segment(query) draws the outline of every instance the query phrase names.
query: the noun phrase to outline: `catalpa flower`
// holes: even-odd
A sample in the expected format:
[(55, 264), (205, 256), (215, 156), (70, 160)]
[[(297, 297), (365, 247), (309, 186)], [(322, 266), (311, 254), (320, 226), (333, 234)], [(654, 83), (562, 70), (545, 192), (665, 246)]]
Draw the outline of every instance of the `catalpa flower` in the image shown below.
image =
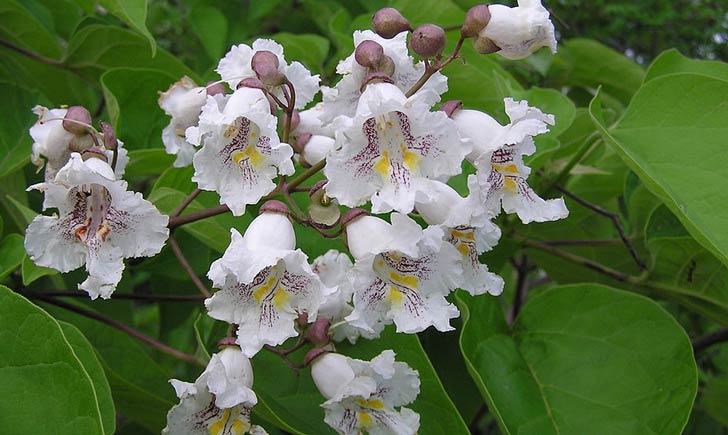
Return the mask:
[(312, 266), (312, 271), (318, 275), (323, 285), (331, 289), (331, 293), (325, 296), (323, 302), (318, 310), (318, 317), (326, 317), (332, 325), (337, 325), (331, 331), (333, 340), (339, 342), (345, 339), (354, 344), (360, 335), (366, 338), (374, 338), (374, 334), (355, 327), (344, 320), (353, 310), (352, 300), (353, 296), (353, 288), (348, 276), (354, 265), (346, 254), (333, 250), (329, 250), (323, 255), (315, 259)]
[(158, 102), (160, 106), (171, 119), (169, 125), (162, 130), (162, 140), (168, 154), (177, 155), (173, 167), (184, 167), (191, 164), (193, 156), (197, 150), (194, 145), (189, 143), (185, 138), (185, 130), (197, 124), (203, 106), (207, 99), (206, 89), (195, 84), (190, 78), (185, 76), (174, 84), (165, 92), (160, 94)]
[(217, 354), (212, 355), (207, 367), (193, 384), (172, 379), (171, 382), (180, 401), (167, 414), (167, 425), (161, 433), (173, 435), (241, 435), (245, 434), (258, 435), (267, 434), (261, 427), (250, 425), (250, 411), (257, 402), (257, 397), (251, 389), (253, 382), (253, 374), (250, 362), (237, 347), (226, 347)]
[(426, 178), (447, 178), (460, 172), (462, 159), (469, 153), (469, 145), (460, 138), (451, 120), (443, 112), (430, 112), (430, 106), (422, 101), (417, 93), (408, 99), (395, 85), (385, 83), (369, 84), (359, 101), (355, 117), (346, 121), (342, 120), (341, 131), (337, 132), (337, 150), (330, 154), (324, 172), (328, 179), (327, 192), (342, 204), (351, 207), (360, 205), (371, 199), (373, 212), (382, 213), (395, 210), (404, 214), (413, 211), (415, 200), (422, 200), (429, 195)]
[[(29, 129), (29, 133), (33, 140), (31, 162), (38, 167), (39, 172), (45, 165), (45, 180), (50, 182), (54, 179), (57, 173), (69, 160), (73, 152), (79, 152), (92, 147), (100, 147), (104, 152), (108, 161), (112, 161), (113, 151), (102, 148), (104, 142), (102, 133), (95, 136), (96, 140), (90, 135), (95, 133), (74, 134), (63, 127), (63, 120), (69, 109), (63, 108), (49, 109), (43, 106), (37, 105), (32, 110), (38, 117), (37, 122)], [(120, 179), (124, 172), (129, 160), (127, 150), (123, 148), (123, 142), (117, 141), (117, 160), (115, 170), (116, 179)]]
[[(257, 78), (252, 66), (252, 60), (255, 53), (261, 51), (271, 51), (279, 60), (278, 70), (291, 82), (295, 89), (296, 96), (295, 109), (302, 109), (310, 102), (319, 90), (319, 75), (314, 75), (299, 62), (287, 63), (283, 55), (283, 47), (274, 41), (267, 39), (258, 39), (250, 46), (243, 44), (233, 46), (219, 63), (216, 70), (220, 75), (223, 81), (227, 82), (231, 89), (236, 89), (241, 81), (247, 78)], [(284, 98), (283, 92), (279, 87), (271, 91), (280, 99)]]
[(395, 353), (391, 350), (385, 350), (370, 362), (346, 357), (336, 353), (326, 353), (313, 360), (311, 374), (315, 384), (327, 401), (320, 405), (325, 408), (325, 422), (342, 435), (356, 435), (364, 433), (386, 435), (415, 435), (419, 428), (419, 414), (403, 406), (413, 402), (419, 393), (420, 387), (419, 374), (405, 363), (395, 361)]
[(54, 181), (37, 184), (29, 187), (45, 193), (43, 209), (56, 208), (59, 215), (49, 216), (37, 216), (26, 230), (25, 247), (30, 257), (36, 264), (63, 272), (71, 271), (85, 264), (89, 277), (78, 286), (94, 299), (99, 296), (108, 300), (120, 280), (124, 267), (123, 258), (153, 256), (160, 252), (168, 236), (168, 217), (163, 215), (139, 193), (128, 191), (126, 181), (117, 181), (110, 166), (96, 157), (84, 161), (78, 153), (73, 153), (69, 161), (58, 173)]
[(235, 216), (245, 213), (246, 205), (256, 203), (265, 195), (271, 192), (276, 186), (272, 181), (278, 173), (288, 175), (295, 171), (291, 159), (293, 152), (288, 144), (280, 143), (276, 130), (276, 118), (271, 115), (268, 102), (262, 91), (250, 88), (241, 88), (228, 96), (216, 95), (208, 97), (207, 102), (203, 107), (198, 126), (187, 128), (187, 141), (196, 145), (203, 144), (202, 148), (194, 155), (193, 161), (195, 172), (192, 180), (198, 183), (199, 189), (217, 191), (220, 195), (220, 202), (227, 205)]
[(238, 343), (246, 356), (252, 357), (266, 344), (275, 346), (283, 343), (286, 339), (297, 335), (294, 320), (306, 312), (309, 322), (315, 321), (318, 308), (328, 291), (322, 284), (307, 262), (307, 256), (299, 249), (295, 249), (295, 234), (287, 216), (279, 212), (283, 204), (270, 200), (261, 209), (261, 214), (253, 220), (243, 236), (231, 228), (232, 241), (222, 257), (212, 264), (208, 275), (215, 287), (221, 289), (205, 302), (209, 315), (216, 319), (238, 324)]
[[(343, 76), (334, 88), (322, 87), (324, 109), (321, 118), (324, 124), (329, 124), (338, 116), (354, 117), (358, 101), (362, 93), (361, 88), (363, 81), (370, 72), (368, 68), (358, 64), (355, 59), (354, 52), (348, 57), (337, 64), (337, 73)], [(407, 92), (423, 75), (425, 68), (424, 62), (414, 63), (414, 58), (408, 54), (407, 39), (408, 32), (403, 32), (390, 39), (385, 39), (370, 30), (356, 30), (353, 35), (355, 48), (365, 41), (373, 41), (379, 44), (383, 49), (383, 54), (391, 59), (392, 63), (393, 73), (389, 74), (395, 86), (403, 92)], [(447, 91), (447, 77), (437, 71), (418, 92), (427, 104), (433, 105), (440, 100), (440, 95)]]
[(453, 330), (448, 321), (460, 315), (457, 309), (444, 298), (461, 284), (460, 253), (450, 244), (443, 240), (444, 234), (442, 229), (433, 225), (424, 230), (414, 221), (405, 215), (393, 212), (390, 223), (372, 216), (360, 216), (346, 222), (346, 233), (348, 246), (356, 261), (351, 273), (351, 279), (354, 289), (354, 311), (346, 319), (354, 326), (377, 334), (388, 324), (394, 322), (398, 332), (411, 333), (419, 332), (432, 325), (439, 331)]
[(543, 7), (540, 0), (518, 0), (518, 7), (511, 7), (494, 3), (488, 6), (490, 13), (490, 19), (474, 42), (477, 49), (479, 44), (489, 45), (493, 44), (500, 49), (496, 52), (507, 59), (523, 59), (542, 47), (549, 47), (553, 54), (557, 51), (557, 43), (554, 33), (554, 27), (549, 18), (549, 11)]
[(460, 110), (454, 114), (453, 119), (463, 136), (472, 139), (474, 150), (468, 157), (476, 166), (481, 187), (485, 192), (485, 205), (492, 215), (497, 215), (502, 207), (506, 213), (516, 213), (523, 223), (551, 221), (564, 218), (569, 215), (563, 199), (544, 200), (537, 195), (526, 181), (531, 169), (523, 164), (522, 155), (532, 155), (536, 149), (532, 136), (548, 132), (548, 125), (554, 125), (554, 117), (528, 105), (526, 101), (515, 102), (512, 98), (505, 98), (505, 109), (512, 123), (503, 126), (484, 113), (470, 110)]
[(497, 275), (488, 271), (488, 267), (480, 262), (478, 256), (496, 245), (501, 234), (499, 227), (492, 222), (488, 213), (483, 206), (484, 200), (481, 193), (482, 188), (475, 175), (469, 175), (468, 179), (469, 195), (463, 198), (451, 187), (443, 183), (435, 181), (431, 181), (431, 188), (434, 195), (429, 202), (417, 203), (416, 207), (419, 214), (430, 225), (439, 225), (445, 233), (445, 239), (456, 248), (460, 255), (460, 264), (463, 269), (463, 281), (460, 287), (474, 295), (486, 293), (497, 295), (502, 292), (504, 284), (503, 279)]

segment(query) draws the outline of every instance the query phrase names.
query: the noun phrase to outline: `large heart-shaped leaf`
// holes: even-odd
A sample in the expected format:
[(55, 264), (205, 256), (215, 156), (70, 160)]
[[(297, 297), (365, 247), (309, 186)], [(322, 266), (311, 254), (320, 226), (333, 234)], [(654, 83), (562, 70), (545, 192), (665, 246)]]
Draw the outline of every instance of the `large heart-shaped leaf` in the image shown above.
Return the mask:
[(510, 332), (498, 300), (490, 297), (473, 298), (464, 294), (457, 295), (466, 320), (461, 337), (461, 347), (472, 374), (504, 434), (679, 434), (686, 424), (697, 389), (697, 372), (688, 337), (676, 321), (656, 303), (645, 297), (594, 284), (581, 284), (553, 288), (537, 295), (525, 305)]

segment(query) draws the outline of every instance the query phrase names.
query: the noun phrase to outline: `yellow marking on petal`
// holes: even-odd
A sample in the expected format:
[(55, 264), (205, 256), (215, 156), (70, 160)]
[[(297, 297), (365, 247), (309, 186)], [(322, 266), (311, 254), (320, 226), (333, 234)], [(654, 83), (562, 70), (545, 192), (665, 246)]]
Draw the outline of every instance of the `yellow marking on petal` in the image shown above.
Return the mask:
[(390, 290), (387, 299), (390, 303), (394, 304), (398, 304), (402, 302), (403, 297), (402, 292), (393, 287), (390, 287)]
[(373, 409), (383, 409), (385, 406), (383, 402), (379, 399), (372, 399), (368, 400), (362, 399), (356, 399), (356, 403), (360, 405), (360, 406), (367, 407)]
[(459, 252), (460, 252), (462, 256), (466, 257), (470, 255), (470, 251), (468, 246), (466, 244), (462, 243), (458, 243), (456, 247)]
[(507, 165), (501, 164), (491, 163), (492, 167), (499, 172), (506, 174), (513, 175), (520, 175), (520, 173), (516, 165), (512, 163)]
[(517, 192), (517, 187), (516, 183), (513, 179), (509, 177), (505, 177), (504, 180), (504, 186), (505, 190), (507, 190), (511, 192)]
[(251, 132), (250, 134), (250, 138), (252, 139), (256, 139), (258, 136), (255, 132)]
[(276, 282), (276, 278), (274, 274), (275, 271), (271, 271), (274, 276), (272, 276), (262, 285), (258, 289), (253, 292), (253, 296), (256, 302), (260, 303), (265, 296), (271, 290), (273, 286)]
[(280, 309), (287, 303), (289, 299), (289, 295), (286, 291), (279, 287), (276, 291), (274, 297), (273, 296), (273, 301), (276, 307)]
[(234, 420), (231, 428), (232, 429), (232, 433), (236, 435), (242, 435), (246, 433), (250, 430), (251, 426), (248, 422), (239, 419), (235, 419), (237, 420)]
[(265, 161), (265, 157), (257, 151), (256, 146), (247, 146), (244, 150), (234, 153), (232, 157), (236, 165), (239, 165), (241, 161), (245, 159), (249, 159), (251, 164), (255, 167), (258, 167), (261, 163)]
[(224, 429), (226, 423), (230, 417), (230, 409), (224, 409), (221, 419), (215, 422), (208, 427), (208, 431), (210, 435), (220, 435)]
[(358, 411), (357, 413), (359, 424), (360, 427), (364, 428), (368, 428), (374, 425), (374, 421), (372, 417), (367, 413), (363, 411)]
[(400, 148), (402, 149), (404, 164), (412, 171), (416, 170), (420, 157), (417, 153), (408, 150), (403, 146)]
[(379, 173), (382, 178), (386, 178), (389, 177), (389, 173), (390, 165), (389, 159), (388, 152), (384, 151), (380, 159), (373, 167), (375, 171)]
[(463, 240), (469, 240), (471, 241), (475, 239), (474, 234), (472, 230), (464, 231), (455, 230), (451, 230), (451, 232), (452, 236), (458, 239)]
[(418, 278), (414, 276), (401, 275), (394, 272), (389, 272), (389, 276), (392, 281), (407, 286), (407, 287), (416, 289), (418, 286)]

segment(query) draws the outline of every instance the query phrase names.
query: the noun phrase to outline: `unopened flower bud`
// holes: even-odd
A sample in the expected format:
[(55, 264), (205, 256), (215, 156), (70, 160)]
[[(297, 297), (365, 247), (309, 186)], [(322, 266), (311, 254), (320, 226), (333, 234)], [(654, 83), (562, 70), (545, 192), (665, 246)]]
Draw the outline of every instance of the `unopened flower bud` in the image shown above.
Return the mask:
[(95, 143), (91, 135), (85, 134), (87, 135), (73, 135), (69, 143), (68, 148), (73, 152), (78, 152), (80, 153), (89, 148), (94, 146)]
[(296, 322), (297, 323), (299, 327), (305, 327), (308, 323), (308, 313), (304, 312), (303, 312), (298, 315)]
[(306, 330), (305, 337), (307, 340), (320, 347), (325, 345), (330, 342), (330, 338), (328, 332), (330, 324), (329, 319), (322, 317), (318, 317), (310, 327)]
[(90, 113), (84, 106), (72, 106), (67, 109), (66, 114), (62, 123), (63, 128), (69, 132), (78, 135), (86, 134), (89, 130), (87, 126), (92, 122)]
[(236, 341), (235, 337), (232, 337), (228, 336), (223, 338), (218, 342), (218, 348), (221, 348), (231, 346), (239, 347)]
[(363, 216), (369, 216), (370, 214), (368, 211), (360, 208), (353, 208), (345, 213), (341, 220), (341, 226), (345, 226), (357, 219)]
[(439, 110), (447, 114), (448, 118), (452, 118), (455, 112), (462, 108), (463, 104), (461, 100), (451, 100), (442, 104)]
[(446, 39), (444, 29), (439, 26), (432, 24), (423, 24), (414, 30), (410, 43), (411, 48), (416, 54), (426, 58), (437, 56), (442, 52), (445, 47)]
[(109, 124), (102, 121), (100, 124), (102, 131), (103, 135), (103, 139), (104, 145), (107, 150), (115, 150), (118, 146), (118, 141), (115, 134), (113, 127)]
[(489, 38), (481, 35), (478, 35), (473, 41), (473, 46), (479, 54), (488, 54), (497, 52), (501, 49)]
[(266, 50), (262, 50), (255, 53), (252, 58), (251, 65), (258, 78), (263, 83), (268, 86), (277, 86), (283, 84), (285, 81), (285, 75), (279, 71), (279, 61), (277, 56), (271, 52)]
[(325, 354), (329, 353), (330, 351), (326, 349), (320, 347), (316, 347), (308, 351), (305, 356), (303, 361), (304, 365), (308, 365), (310, 364), (315, 360)]
[(375, 69), (377, 67), (384, 53), (383, 47), (375, 41), (369, 40), (365, 40), (358, 45), (355, 50), (355, 59), (358, 64), (364, 67)]
[[(296, 141), (293, 145), (294, 151), (299, 154), (302, 154), (305, 147), (307, 143), (311, 140), (312, 134), (308, 133), (303, 133), (298, 136)], [(304, 163), (308, 164), (308, 162), (300, 162)]]
[(355, 379), (356, 375), (350, 365), (347, 357), (336, 353), (328, 353), (314, 357), (311, 370), (311, 374), (315, 384), (321, 393), (325, 398), (329, 399), (335, 396), (340, 388)]
[(376, 66), (375, 70), (388, 76), (391, 77), (395, 74), (395, 64), (393, 60), (390, 56), (383, 55), (380, 60), (379, 64)]
[(461, 35), (467, 38), (476, 37), (482, 29), (483, 30), (490, 20), (491, 16), (489, 8), (487, 4), (480, 4), (469, 9), (461, 29)]
[(96, 147), (92, 147), (84, 150), (81, 156), (84, 161), (94, 158), (99, 159), (103, 161), (108, 163), (107, 157), (104, 151)]
[(259, 210), (260, 214), (265, 213), (277, 213), (287, 215), (290, 213), (288, 206), (284, 203), (280, 201), (276, 200), (269, 200), (262, 205)]
[(381, 72), (372, 72), (363, 79), (359, 90), (363, 93), (367, 85), (374, 83), (388, 83), (393, 84), (394, 82), (392, 78), (388, 75)]
[(372, 19), (373, 26), (376, 33), (386, 39), (390, 39), (402, 32), (413, 30), (407, 19), (395, 8), (387, 7), (379, 10), (375, 13)]
[(242, 80), (238, 83), (237, 88), (245, 87), (257, 89), (264, 90), (266, 89), (265, 85), (259, 79), (250, 77), (252, 78), (247, 78)]
[(218, 82), (219, 83), (213, 82), (208, 82), (206, 86), (206, 94), (209, 96), (217, 95), (219, 94), (223, 95), (227, 92), (223, 84)]

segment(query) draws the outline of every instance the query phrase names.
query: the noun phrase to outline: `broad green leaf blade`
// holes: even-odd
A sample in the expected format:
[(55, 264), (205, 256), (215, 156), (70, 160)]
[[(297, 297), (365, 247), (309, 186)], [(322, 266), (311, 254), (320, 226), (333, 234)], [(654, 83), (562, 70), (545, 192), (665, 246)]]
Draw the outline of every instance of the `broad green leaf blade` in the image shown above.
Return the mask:
[(589, 89), (594, 89), (602, 86), (604, 91), (617, 98), (622, 104), (626, 105), (642, 83), (644, 72), (640, 66), (623, 55), (593, 40), (585, 39), (571, 39), (562, 44), (554, 59), (548, 74), (548, 79), (552, 87), (571, 86), (578, 86)]
[(0, 110), (0, 178), (10, 174), (27, 164), (31, 153), (31, 140), (28, 130), (33, 124), (37, 118), (31, 111), (32, 107), (38, 104), (38, 93), (8, 82), (0, 81), (0, 92), (5, 101)]
[(679, 434), (686, 424), (697, 389), (697, 372), (689, 339), (677, 322), (655, 302), (641, 296), (594, 284), (580, 284), (553, 288), (536, 295), (526, 304), (509, 333), (497, 300), (486, 297), (473, 298), (462, 294), (457, 296), (466, 314), (461, 339), (461, 347), (474, 377), (505, 434)]
[(677, 219), (665, 206), (661, 206), (652, 213), (649, 219), (646, 231), (646, 240), (652, 259), (649, 276), (649, 284), (658, 289), (661, 295), (677, 301), (689, 309), (703, 314), (724, 325), (728, 325), (728, 269), (718, 260), (695, 241), (687, 232)]
[(21, 266), (25, 254), (24, 243), (24, 237), (16, 233), (8, 235), (0, 241), (0, 280), (4, 279)]
[(721, 212), (722, 206), (728, 202), (728, 192), (725, 188), (728, 171), (725, 149), (725, 139), (728, 135), (728, 81), (695, 74), (675, 74), (656, 78), (646, 83), (635, 96), (622, 119), (609, 130), (602, 120), (600, 100), (596, 96), (589, 108), (592, 116), (604, 137), (620, 155), (628, 166), (637, 174), (649, 190), (660, 198), (680, 220), (694, 238), (727, 265), (728, 262), (728, 215)]
[(38, 279), (45, 276), (53, 275), (57, 275), (60, 273), (53, 269), (36, 265), (26, 254), (22, 260), (21, 269), (22, 280), (24, 287), (29, 285)]
[(192, 29), (199, 39), (208, 55), (211, 59), (216, 60), (223, 56), (226, 49), (228, 22), (226, 17), (218, 8), (203, 5), (199, 5), (192, 8), (189, 15), (190, 23)]
[(329, 40), (318, 35), (310, 34), (294, 34), (282, 32), (272, 35), (271, 38), (283, 46), (285, 55), (287, 59), (299, 61), (315, 73), (323, 69), (324, 62), (328, 54), (330, 45)]
[[(419, 372), (421, 381), (421, 391), (416, 401), (407, 406), (420, 414), (421, 420), (419, 435), (438, 434), (469, 434), (468, 430), (454, 405), (445, 392), (441, 383), (415, 335), (395, 334), (393, 328), (387, 328), (379, 340), (361, 340), (354, 346), (343, 343), (337, 345), (338, 352), (351, 357), (369, 360), (385, 349), (393, 349), (396, 353), (396, 359), (407, 363)], [(325, 401), (314, 385), (308, 368), (296, 372), (290, 369), (279, 357), (268, 352), (261, 352), (253, 358), (254, 370), (256, 375), (254, 388), (259, 398), (259, 403), (265, 404), (269, 411), (292, 428), (294, 433), (313, 434), (335, 434), (334, 430), (323, 423), (324, 411), (319, 405)]]
[(136, 150), (148, 148), (163, 148), (161, 137), (162, 130), (169, 122), (170, 118), (162, 111), (157, 102), (160, 92), (166, 91), (171, 83), (178, 79), (163, 71), (147, 69), (123, 68), (115, 68), (104, 73), (101, 78), (102, 85), (107, 103), (109, 115), (118, 137), (124, 141), (124, 146), (129, 150)]
[(156, 42), (154, 38), (146, 27), (147, 9), (147, 0), (99, 0), (100, 5), (108, 10), (118, 18), (143, 35), (149, 41), (152, 57), (156, 56)]
[(705, 388), (701, 390), (700, 406), (705, 412), (716, 420), (720, 422), (728, 428), (728, 412), (726, 412), (726, 404), (728, 404), (728, 377), (715, 377), (709, 377), (706, 382)]
[(129, 152), (129, 163), (126, 168), (125, 172), (125, 176), (129, 177), (136, 176), (155, 176), (160, 174), (172, 166), (175, 156), (166, 153), (164, 149), (155, 148), (149, 149), (134, 150)]
[(705, 75), (724, 80), (728, 80), (728, 63), (718, 61), (696, 60), (686, 57), (675, 49), (670, 49), (660, 54), (652, 63), (645, 74), (644, 81), (647, 82), (655, 78), (670, 74), (685, 73), (692, 73)]
[[(76, 435), (81, 434), (112, 434), (114, 428), (103, 426), (110, 416), (104, 416), (112, 402), (107, 390), (95, 387), (103, 377), (103, 373), (98, 373), (97, 361), (89, 361), (88, 365), (80, 359), (94, 353), (90, 347), (75, 353), (74, 346), (88, 346), (76, 336), (68, 339), (57, 321), (41, 309), (7, 288), (0, 285), (0, 341), (2, 348), (0, 356), (0, 432), (8, 435), (32, 432)], [(89, 370), (94, 372), (92, 377)]]
[(56, 59), (60, 57), (61, 51), (56, 38), (42, 22), (36, 17), (21, 3), (15, 0), (4, 0), (0, 5), (0, 39), (8, 40), (17, 46), (38, 54), (44, 56)]

